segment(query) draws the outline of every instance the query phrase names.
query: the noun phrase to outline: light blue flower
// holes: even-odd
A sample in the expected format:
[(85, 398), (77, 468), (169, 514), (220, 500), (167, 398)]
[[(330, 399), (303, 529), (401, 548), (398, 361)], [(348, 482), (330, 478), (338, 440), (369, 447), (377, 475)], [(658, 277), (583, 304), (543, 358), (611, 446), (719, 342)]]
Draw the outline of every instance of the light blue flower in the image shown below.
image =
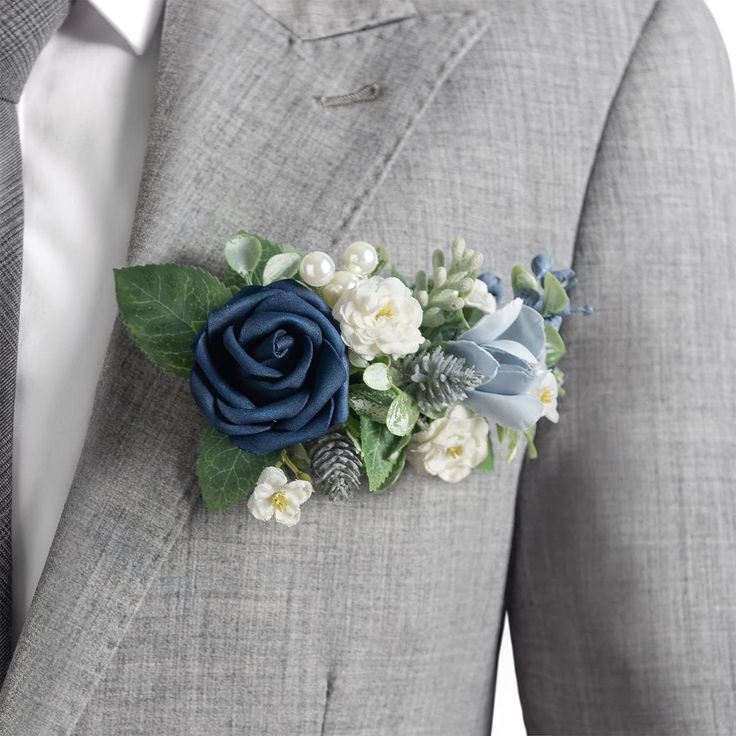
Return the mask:
[(524, 430), (534, 425), (543, 414), (544, 407), (536, 390), (547, 371), (544, 363), (545, 347), (544, 321), (539, 312), (523, 304), (522, 299), (517, 298), (495, 312), (487, 315), (447, 347), (448, 351), (461, 357), (478, 372), (487, 378), (486, 382), (470, 392), (463, 404), (490, 421), (511, 429)]

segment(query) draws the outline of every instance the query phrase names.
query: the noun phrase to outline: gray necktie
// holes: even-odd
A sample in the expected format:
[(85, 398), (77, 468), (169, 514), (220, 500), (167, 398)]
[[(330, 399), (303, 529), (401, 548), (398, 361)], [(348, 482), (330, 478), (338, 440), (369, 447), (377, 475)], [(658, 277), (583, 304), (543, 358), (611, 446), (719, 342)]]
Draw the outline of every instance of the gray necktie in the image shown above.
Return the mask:
[(16, 106), (27, 77), (38, 54), (54, 31), (61, 25), (69, 10), (69, 0), (0, 0), (0, 681), (4, 677), (11, 656), (11, 529), (13, 418), (22, 263), (23, 209), (22, 173)]

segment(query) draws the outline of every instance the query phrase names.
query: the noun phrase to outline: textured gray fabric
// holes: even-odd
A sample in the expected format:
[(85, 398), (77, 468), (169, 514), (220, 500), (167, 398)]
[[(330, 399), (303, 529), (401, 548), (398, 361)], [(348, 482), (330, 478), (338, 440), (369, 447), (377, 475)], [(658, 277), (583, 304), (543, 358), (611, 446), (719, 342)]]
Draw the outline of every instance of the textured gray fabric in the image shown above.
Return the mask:
[(68, 8), (68, 0), (10, 3), (4, 0), (0, 4), (0, 682), (4, 676), (11, 656), (11, 575), (12, 571), (11, 538), (13, 424), (14, 418), (15, 385), (22, 263), (23, 199), (21, 157), (15, 104), (38, 52), (62, 20)]
[[(516, 550), (508, 591), (527, 723), (537, 733), (728, 733), (736, 714), (729, 690), (735, 648), (733, 510), (727, 499), (730, 442), (723, 417), (733, 405), (732, 346), (726, 344), (726, 312), (710, 313), (713, 302), (734, 306), (725, 279), (732, 263), (733, 127), (730, 81), (720, 48), (701, 3), (665, 0), (650, 21), (653, 3), (568, 0), (528, 3), (415, 0), (405, 18), (355, 23), (353, 3), (319, 0), (305, 16), (285, 0), (169, 2), (164, 29), (159, 94), (131, 252), (132, 263), (180, 260), (220, 269), (222, 241), (240, 226), (306, 247), (339, 250), (355, 237), (388, 243), (406, 272), (425, 266), (434, 248), (459, 234), (490, 255), (490, 266), (501, 273), (547, 246), (563, 264), (576, 257), (586, 298), (599, 304), (599, 316), (568, 326), (570, 384), (560, 427), (540, 435), (543, 458), (525, 468), (517, 510), (518, 462), (454, 486), (408, 473), (391, 493), (336, 506), (321, 496), (308, 501), (300, 525), (290, 530), (255, 522), (242, 507), (208, 517), (196, 495), (193, 458), (201, 425), (184, 384), (161, 374), (139, 354), (119, 326), (113, 335), (86, 446), (65, 512), (0, 699), (1, 734), (286, 734), (487, 736), (516, 510)], [(377, 80), (383, 92), (374, 102), (323, 109), (312, 97), (350, 92)], [(303, 30), (303, 18), (329, 18), (334, 23)], [(709, 277), (719, 287), (711, 303), (703, 298)], [(698, 260), (722, 267), (705, 278)]]
[(564, 331), (571, 348), (566, 367), (570, 387), (561, 427), (540, 433), (538, 445), (545, 462), (526, 466), (520, 488), (510, 592), (510, 619), (526, 723), (531, 734), (732, 734), (736, 723), (736, 500), (735, 380), (736, 148), (733, 89), (715, 24), (698, 2), (662, 0), (642, 33), (613, 104), (594, 167), (577, 238), (575, 264), (584, 278), (582, 298), (598, 305), (596, 322), (570, 321)]
[(4, 676), (11, 657), (11, 594), (12, 553), (11, 546), (12, 469), (13, 428), (18, 327), (22, 257), (23, 200), (21, 162), (16, 111), (13, 103), (0, 99), (0, 682)]

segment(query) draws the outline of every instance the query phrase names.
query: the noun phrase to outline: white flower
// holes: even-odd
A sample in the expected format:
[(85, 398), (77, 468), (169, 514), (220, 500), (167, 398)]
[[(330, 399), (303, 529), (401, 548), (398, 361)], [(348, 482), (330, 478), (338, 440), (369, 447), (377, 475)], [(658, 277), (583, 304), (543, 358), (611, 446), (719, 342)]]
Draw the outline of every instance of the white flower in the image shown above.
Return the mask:
[(418, 433), (413, 437), (409, 446), (408, 459), (417, 472), (438, 476), (443, 480), (449, 482), (458, 482), (470, 474), (474, 467), (486, 459), (489, 450), (488, 441), (489, 426), (485, 419), (474, 414), (462, 406), (454, 406), (445, 417), (432, 421), (428, 429)]
[(542, 415), (551, 421), (557, 423), (559, 419), (559, 415), (557, 407), (558, 395), (559, 389), (556, 377), (551, 370), (547, 370), (542, 375), (541, 379), (531, 391), (532, 395), (539, 399), (543, 408)]
[(423, 316), (422, 308), (409, 289), (397, 278), (375, 276), (364, 280), (342, 294), (333, 309), (333, 315), (340, 325), (342, 339), (350, 349), (366, 360), (372, 360), (380, 353), (396, 358), (415, 353), (424, 340), (419, 329)]
[(295, 525), (300, 520), (300, 507), (311, 495), (313, 491), (312, 485), (308, 481), (296, 480), (289, 482), (284, 472), (278, 468), (271, 466), (265, 468), (261, 473), (254, 490), (248, 500), (247, 506), (254, 517), (262, 521), (267, 521), (274, 517), (276, 521), (290, 527)]
[(472, 289), (467, 295), (463, 297), (465, 306), (476, 308), (487, 314), (493, 313), (496, 309), (496, 302), (495, 297), (489, 292), (485, 283), (479, 279), (475, 279)]

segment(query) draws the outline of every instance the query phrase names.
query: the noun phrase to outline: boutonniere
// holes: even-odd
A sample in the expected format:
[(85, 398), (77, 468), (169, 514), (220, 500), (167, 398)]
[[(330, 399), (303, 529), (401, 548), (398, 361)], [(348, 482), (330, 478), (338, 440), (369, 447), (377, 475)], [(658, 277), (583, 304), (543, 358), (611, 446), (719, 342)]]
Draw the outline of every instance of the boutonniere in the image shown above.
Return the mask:
[(301, 252), (242, 231), (225, 245), (224, 279), (198, 268), (174, 263), (116, 269), (116, 294), (123, 322), (138, 347), (163, 370), (189, 380), (192, 397), (208, 422), (199, 447), (196, 472), (208, 511), (222, 510), (247, 497), (249, 510), (257, 518), (291, 526), (299, 522), (301, 505), (317, 490), (335, 500), (348, 500), (366, 478), (371, 493), (382, 493), (398, 482), (408, 460), (415, 471), (455, 483), (474, 470), (493, 471), (497, 446), (511, 459), (524, 437), (529, 455), (535, 458), (534, 435), (538, 420), (558, 421), (557, 400), (562, 394), (563, 373), (557, 367), (566, 350), (558, 329), (564, 316), (574, 311), (591, 312), (589, 307), (572, 308), (568, 294), (576, 279), (573, 270), (554, 271), (548, 255), (535, 256), (530, 270), (515, 266), (510, 277), (514, 297), (502, 306), (503, 287), (500, 277), (482, 271), (483, 256), (454, 240), (449, 256), (437, 249), (429, 271), (419, 271), (411, 282), (390, 266), (387, 249), (355, 241), (345, 249), (341, 271), (326, 252)]

